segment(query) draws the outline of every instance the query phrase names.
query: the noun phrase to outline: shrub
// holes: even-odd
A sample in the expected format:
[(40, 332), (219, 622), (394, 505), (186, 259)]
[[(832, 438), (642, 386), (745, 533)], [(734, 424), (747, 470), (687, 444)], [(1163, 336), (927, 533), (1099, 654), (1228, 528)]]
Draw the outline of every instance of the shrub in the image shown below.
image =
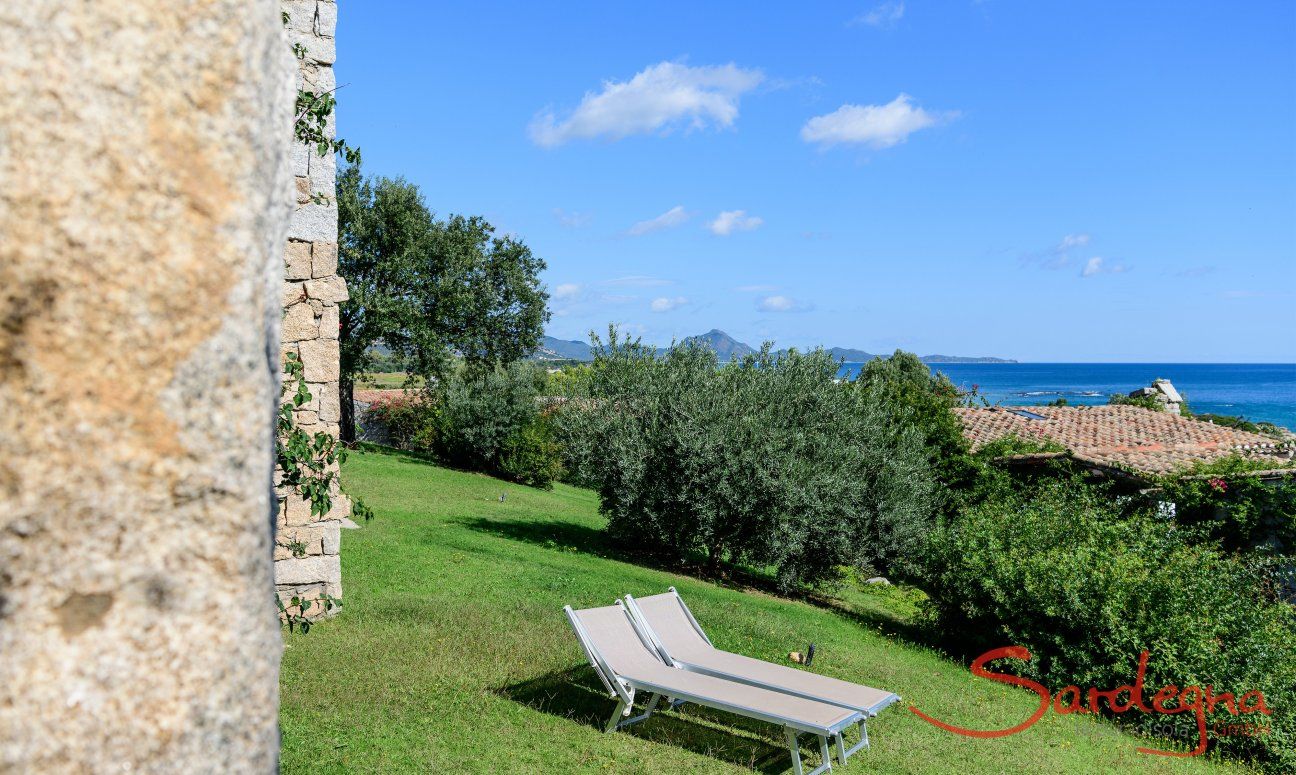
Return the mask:
[(549, 424), (540, 416), (538, 397), (545, 373), (531, 363), (517, 362), (507, 367), (473, 373), (461, 372), (414, 397), (388, 400), (371, 406), (365, 418), (383, 425), (395, 446), (431, 454), (447, 465), (489, 473), (533, 486), (548, 487), (562, 473), (561, 456)]
[[(1135, 406), (1158, 412), (1166, 412), (1166, 404), (1153, 395), (1138, 395), (1132, 396), (1120, 394), (1113, 394), (1108, 397), (1108, 405), (1124, 405)], [(1194, 416), (1187, 401), (1183, 401), (1179, 406), (1179, 412), (1180, 416), (1191, 418)]]
[(473, 470), (498, 471), (502, 451), (512, 436), (537, 420), (539, 413), (537, 398), (545, 373), (534, 364), (520, 361), (508, 366), (474, 374), (459, 374), (447, 381), (441, 392), (441, 415), (437, 454), (448, 464)]
[(838, 364), (823, 351), (774, 356), (767, 347), (759, 354), (720, 367), (712, 350), (690, 344), (676, 345), (660, 354), (635, 342), (618, 342), (614, 333), (606, 348), (598, 343), (587, 395), (570, 397), (555, 417), (574, 470), (598, 489), (610, 533), (620, 541), (681, 556), (703, 555), (713, 572), (724, 561), (774, 570), (783, 588), (831, 579), (844, 566), (902, 570), (931, 520), (934, 488), (918, 431), (893, 424), (878, 391), (835, 380)]
[[(1130, 513), (1105, 490), (1073, 479), (1040, 482), (1033, 494), (1014, 494), (980, 504), (932, 533), (926, 561), (931, 612), (943, 631), (964, 634), (977, 650), (1008, 645), (1025, 646), (1034, 657), (1013, 667), (1056, 691), (1068, 685), (1106, 689), (1130, 683), (1142, 649), (1151, 652), (1146, 687), (1212, 685), (1217, 692), (1261, 690), (1274, 714), (1237, 719), (1271, 724), (1271, 732), (1261, 737), (1224, 737), (1216, 745), (1233, 754), (1259, 757), (1280, 768), (1296, 766), (1296, 629), (1296, 615), (1290, 606), (1276, 602), (1260, 571), (1249, 562), (1185, 540), (1174, 524), (1137, 509)], [(1196, 725), (1191, 713), (1169, 716), (1131, 712), (1120, 718), (1143, 729), (1171, 724), (1180, 739), (1197, 740)], [(1221, 705), (1208, 723), (1234, 720)]]
[(439, 416), (439, 405), (434, 396), (426, 392), (396, 397), (380, 399), (369, 406), (363, 418), (363, 423), (380, 425), (391, 443), (402, 448), (430, 450), (434, 444)]
[(962, 425), (952, 409), (962, 403), (959, 391), (948, 378), (939, 373), (934, 373), (916, 355), (897, 350), (890, 358), (874, 358), (861, 369), (857, 382), (875, 392), (898, 426), (916, 428), (920, 434), (934, 474), (945, 487), (943, 495), (945, 511), (952, 512), (960, 502), (958, 494), (970, 487), (980, 468), (970, 457), (968, 443), (962, 432)]
[(1201, 463), (1161, 480), (1163, 495), (1175, 504), (1175, 521), (1193, 531), (1198, 540), (1216, 542), (1229, 551), (1254, 550), (1274, 555), (1296, 554), (1296, 485), (1291, 478), (1265, 479), (1255, 475), (1255, 471), (1287, 467), (1292, 464), (1236, 455), (1209, 463)]
[(504, 477), (523, 484), (548, 489), (552, 487), (552, 482), (561, 479), (563, 474), (562, 455), (548, 419), (543, 416), (514, 432), (505, 442), (499, 456), (499, 473)]

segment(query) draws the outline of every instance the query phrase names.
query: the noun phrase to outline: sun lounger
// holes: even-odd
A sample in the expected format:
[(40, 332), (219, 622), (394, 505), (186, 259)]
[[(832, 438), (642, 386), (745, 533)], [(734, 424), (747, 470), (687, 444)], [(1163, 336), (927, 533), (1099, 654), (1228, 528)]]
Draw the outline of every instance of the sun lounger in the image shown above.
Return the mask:
[[(902, 698), (894, 693), (716, 649), (675, 589), (671, 587), (667, 593), (636, 599), (628, 595), (624, 601), (633, 618), (665, 663), (693, 672), (771, 690), (852, 710), (871, 717)], [(861, 718), (859, 743), (847, 751), (840, 736), (835, 739), (840, 761), (868, 744), (867, 730)]]
[[(845, 763), (847, 754), (840, 738), (843, 731), (863, 720), (863, 712), (672, 667), (663, 662), (646, 635), (633, 620), (624, 606), (619, 602), (613, 606), (576, 610), (567, 605), (564, 610), (588, 659), (609, 693), (618, 703), (604, 730), (608, 733), (648, 719), (664, 698), (670, 708), (689, 702), (782, 726), (792, 759), (794, 772), (803, 775), (797, 735), (804, 733), (814, 734), (819, 740), (822, 763), (807, 775), (831, 771), (830, 740), (835, 739), (840, 762)], [(631, 717), (636, 692), (651, 695), (643, 714)]]

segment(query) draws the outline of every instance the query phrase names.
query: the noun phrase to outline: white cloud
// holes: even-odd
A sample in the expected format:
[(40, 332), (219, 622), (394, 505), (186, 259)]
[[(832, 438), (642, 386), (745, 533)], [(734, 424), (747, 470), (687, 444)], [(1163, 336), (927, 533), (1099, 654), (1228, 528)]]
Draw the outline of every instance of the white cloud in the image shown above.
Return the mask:
[(722, 211), (708, 226), (712, 233), (721, 236), (726, 236), (736, 231), (747, 231), (755, 229), (763, 223), (763, 219), (755, 216), (748, 216), (744, 210)]
[(761, 299), (757, 306), (760, 311), (776, 313), (787, 313), (808, 311), (811, 306), (784, 295), (771, 295)]
[(903, 16), (905, 9), (904, 2), (883, 2), (870, 10), (856, 17), (848, 23), (852, 25), (863, 24), (881, 28), (893, 28)]
[(555, 218), (563, 227), (570, 228), (580, 228), (589, 224), (591, 220), (590, 214), (581, 212), (567, 212), (560, 208), (554, 208), (552, 212)]
[(582, 288), (581, 284), (571, 283), (566, 283), (555, 286), (550, 295), (551, 300), (558, 301), (570, 300), (575, 298), (579, 295)]
[(1087, 246), (1091, 241), (1091, 236), (1087, 233), (1065, 234), (1055, 246), (1037, 251), (1023, 254), (1021, 258), (1023, 265), (1036, 265), (1041, 269), (1058, 270), (1074, 265), (1075, 259), (1074, 252), (1079, 248)]
[(678, 308), (688, 303), (688, 299), (684, 297), (680, 296), (675, 298), (660, 297), (653, 300), (650, 305), (651, 312), (658, 313), (668, 312)]
[(1058, 253), (1064, 253), (1075, 247), (1082, 247), (1088, 245), (1091, 239), (1090, 235), (1086, 233), (1081, 233), (1077, 234), (1066, 234), (1053, 252)]
[(930, 112), (914, 105), (911, 96), (902, 93), (886, 105), (861, 105), (845, 104), (832, 113), (812, 118), (801, 129), (801, 137), (805, 142), (818, 143), (822, 148), (845, 143), (865, 144), (876, 149), (887, 148), (905, 142), (910, 134), (957, 116), (957, 112)]
[(654, 218), (636, 223), (628, 229), (628, 234), (638, 236), (680, 225), (687, 221), (691, 216), (682, 205), (677, 205), (664, 213)]
[(1121, 264), (1108, 264), (1103, 257), (1091, 257), (1085, 264), (1081, 271), (1081, 276), (1085, 278), (1091, 277), (1102, 274), (1117, 274), (1127, 272), (1127, 267)]
[(625, 82), (605, 81), (600, 92), (587, 92), (579, 105), (565, 118), (559, 119), (552, 110), (544, 110), (534, 118), (529, 128), (530, 137), (538, 146), (553, 147), (577, 139), (604, 138), (618, 140), (634, 134), (666, 133), (681, 126), (699, 130), (711, 126), (726, 128), (732, 126), (737, 117), (740, 97), (758, 86), (765, 79), (760, 70), (741, 68), (732, 63), (720, 66), (691, 67), (677, 62), (662, 62), (648, 67)]
[(602, 285), (637, 287), (651, 287), (668, 285), (673, 284), (671, 280), (649, 276), (641, 275), (630, 275), (603, 281)]

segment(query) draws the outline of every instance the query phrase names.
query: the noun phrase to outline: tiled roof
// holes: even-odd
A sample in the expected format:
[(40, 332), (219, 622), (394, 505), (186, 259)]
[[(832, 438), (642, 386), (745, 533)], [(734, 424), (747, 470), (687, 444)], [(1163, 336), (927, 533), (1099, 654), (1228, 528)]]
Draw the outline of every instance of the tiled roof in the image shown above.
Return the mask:
[(404, 389), (356, 389), (353, 393), (353, 397), (356, 402), (367, 404), (372, 404), (376, 402), (382, 402), (405, 398), (407, 396), (418, 391), (408, 391)]
[[(1004, 437), (1013, 436), (1028, 440), (1050, 441), (1064, 447), (1076, 459), (1103, 466), (1112, 466), (1150, 474), (1170, 473), (1198, 462), (1210, 461), (1236, 454), (1272, 459), (1278, 465), (1292, 458), (1292, 445), (1263, 435), (1227, 428), (1202, 421), (1128, 405), (1101, 406), (960, 408), (955, 410), (963, 425), (964, 433), (975, 450)], [(1035, 419), (1017, 412), (1033, 414), (1043, 419)]]

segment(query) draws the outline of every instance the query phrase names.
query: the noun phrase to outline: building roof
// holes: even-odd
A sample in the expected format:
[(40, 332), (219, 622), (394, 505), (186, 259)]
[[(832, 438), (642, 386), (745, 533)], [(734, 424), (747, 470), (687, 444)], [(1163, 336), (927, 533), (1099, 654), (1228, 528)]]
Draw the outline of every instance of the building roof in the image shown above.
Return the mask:
[(1276, 467), (1292, 459), (1292, 444), (1263, 435), (1219, 426), (1207, 422), (1130, 405), (1047, 407), (1043, 406), (971, 408), (955, 409), (974, 451), (1000, 439), (1011, 436), (1061, 445), (1074, 459), (1100, 466), (1120, 468), (1146, 474), (1164, 474), (1185, 468), (1195, 463), (1211, 461), (1237, 454), (1274, 460)]
[(417, 390), (395, 389), (357, 389), (353, 391), (353, 400), (358, 403), (369, 404), (400, 400), (417, 393)]

